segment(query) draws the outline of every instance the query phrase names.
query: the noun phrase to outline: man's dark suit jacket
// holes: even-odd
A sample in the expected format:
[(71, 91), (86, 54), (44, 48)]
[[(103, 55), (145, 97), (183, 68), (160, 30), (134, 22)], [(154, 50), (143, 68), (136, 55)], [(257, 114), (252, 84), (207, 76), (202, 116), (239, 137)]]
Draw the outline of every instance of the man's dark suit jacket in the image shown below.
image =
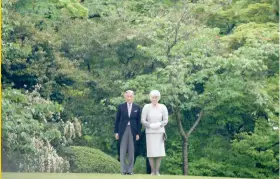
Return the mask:
[(114, 133), (118, 133), (119, 137), (119, 144), (120, 144), (122, 137), (126, 128), (128, 124), (129, 121), (130, 123), (131, 129), (133, 137), (134, 145), (136, 141), (136, 135), (139, 135), (140, 138), (141, 130), (141, 126), (142, 128), (141, 121), (141, 107), (138, 105), (134, 103), (132, 103), (132, 105), (131, 114), (129, 118), (128, 113), (127, 103), (126, 102), (119, 105), (117, 111), (115, 123), (115, 128)]

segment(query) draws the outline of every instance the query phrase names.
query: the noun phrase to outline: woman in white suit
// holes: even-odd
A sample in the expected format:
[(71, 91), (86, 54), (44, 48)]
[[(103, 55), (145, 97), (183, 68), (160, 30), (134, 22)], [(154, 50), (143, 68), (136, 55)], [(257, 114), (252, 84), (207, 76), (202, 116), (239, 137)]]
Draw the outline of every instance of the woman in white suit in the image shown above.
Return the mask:
[(160, 175), (159, 170), (162, 157), (166, 156), (165, 151), (165, 146), (164, 142), (166, 138), (165, 131), (165, 126), (168, 122), (168, 111), (165, 105), (159, 103), (160, 97), (160, 93), (158, 90), (154, 90), (150, 92), (150, 98), (151, 102), (150, 104), (146, 104), (143, 108), (141, 116), (141, 121), (144, 126), (145, 126), (146, 138), (147, 156), (149, 159), (150, 165), (152, 170), (151, 175)]

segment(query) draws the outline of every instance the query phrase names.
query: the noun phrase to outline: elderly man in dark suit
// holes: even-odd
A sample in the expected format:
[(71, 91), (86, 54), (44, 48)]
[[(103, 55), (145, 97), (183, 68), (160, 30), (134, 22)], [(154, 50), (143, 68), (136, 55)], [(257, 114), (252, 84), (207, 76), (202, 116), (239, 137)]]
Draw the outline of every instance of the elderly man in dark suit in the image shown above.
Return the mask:
[[(121, 169), (121, 173), (124, 175), (132, 175), (133, 171), (134, 160), (135, 146), (136, 141), (139, 140), (142, 125), (141, 124), (141, 110), (140, 106), (134, 103), (133, 104), (134, 98), (134, 92), (130, 90), (129, 90), (124, 93), (125, 100), (126, 102), (119, 105), (117, 111), (115, 125), (115, 129), (114, 131), (116, 140), (118, 140), (119, 145)], [(126, 162), (126, 155), (128, 152), (128, 165)]]

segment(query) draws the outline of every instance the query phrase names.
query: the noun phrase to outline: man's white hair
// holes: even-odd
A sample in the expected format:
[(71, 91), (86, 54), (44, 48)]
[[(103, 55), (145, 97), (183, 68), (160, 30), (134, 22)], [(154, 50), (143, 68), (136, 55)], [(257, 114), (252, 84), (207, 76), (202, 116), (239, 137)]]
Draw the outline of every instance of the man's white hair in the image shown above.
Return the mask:
[(124, 93), (126, 94), (130, 94), (134, 95), (134, 92), (132, 90), (128, 90)]
[(156, 96), (160, 98), (160, 96), (161, 96), (159, 91), (157, 90), (152, 90), (150, 93), (150, 97)]

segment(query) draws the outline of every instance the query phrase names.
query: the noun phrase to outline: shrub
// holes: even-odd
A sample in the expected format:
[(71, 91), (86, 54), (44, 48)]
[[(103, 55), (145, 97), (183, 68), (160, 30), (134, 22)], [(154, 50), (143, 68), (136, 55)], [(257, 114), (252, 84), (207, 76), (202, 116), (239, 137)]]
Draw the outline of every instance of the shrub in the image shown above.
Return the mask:
[(141, 174), (146, 174), (146, 159), (144, 157), (140, 156), (136, 158), (136, 161), (134, 167), (134, 173)]
[(101, 151), (97, 149), (87, 147), (79, 146), (71, 146), (64, 149), (63, 150), (61, 155), (63, 155), (69, 161), (70, 165), (70, 172), (79, 173), (119, 173), (120, 171), (120, 164), (117, 160)]

